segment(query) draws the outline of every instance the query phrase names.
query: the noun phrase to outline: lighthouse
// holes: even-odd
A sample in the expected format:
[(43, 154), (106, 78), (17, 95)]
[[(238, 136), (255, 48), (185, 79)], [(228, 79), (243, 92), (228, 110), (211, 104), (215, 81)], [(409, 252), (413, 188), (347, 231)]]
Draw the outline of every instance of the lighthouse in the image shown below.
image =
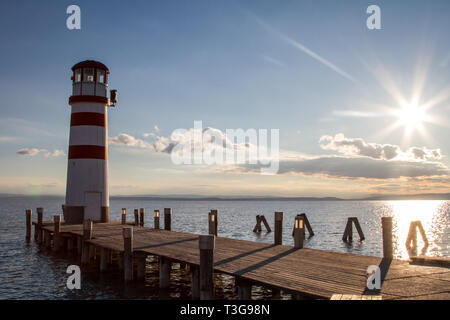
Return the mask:
[[(64, 219), (67, 223), (80, 223), (84, 220), (89, 219), (99, 222), (109, 222), (108, 160), (108, 137), (107, 116), (110, 100), (107, 96), (109, 70), (102, 62), (87, 60), (75, 64), (72, 68), (72, 94), (69, 99), (71, 110), (66, 189), (65, 205), (63, 205)], [(111, 102), (115, 104), (116, 96), (116, 90), (111, 90)]]

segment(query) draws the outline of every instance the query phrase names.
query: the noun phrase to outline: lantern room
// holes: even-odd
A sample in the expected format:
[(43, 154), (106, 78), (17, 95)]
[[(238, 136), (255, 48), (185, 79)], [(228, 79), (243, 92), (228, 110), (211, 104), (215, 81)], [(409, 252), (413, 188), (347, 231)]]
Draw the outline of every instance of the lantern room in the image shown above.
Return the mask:
[(97, 61), (91, 60), (86, 60), (75, 64), (72, 68), (73, 73), (72, 78), (73, 84), (73, 91), (72, 96), (94, 96), (107, 97), (108, 78), (109, 70), (103, 63)]

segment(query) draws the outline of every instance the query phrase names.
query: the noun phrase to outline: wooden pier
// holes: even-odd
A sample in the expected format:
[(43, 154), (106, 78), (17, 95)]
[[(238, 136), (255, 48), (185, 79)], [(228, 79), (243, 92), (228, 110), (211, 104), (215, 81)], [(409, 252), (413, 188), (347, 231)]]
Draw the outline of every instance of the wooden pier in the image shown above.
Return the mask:
[[(171, 264), (176, 263), (188, 266), (192, 275), (192, 296), (195, 300), (201, 297), (205, 299), (213, 298), (211, 285), (212, 273), (207, 264), (212, 262), (212, 272), (228, 274), (234, 277), (240, 299), (250, 299), (252, 285), (258, 285), (289, 293), (298, 298), (303, 297), (322, 299), (341, 299), (335, 297), (363, 297), (360, 299), (450, 299), (450, 269), (446, 265), (428, 266), (413, 264), (406, 261), (304, 248), (234, 239), (211, 235), (203, 237), (199, 245), (199, 235), (170, 230), (170, 216), (168, 218), (167, 230), (144, 227), (138, 219), (133, 223), (124, 220), (102, 223), (69, 225), (59, 221), (35, 222), (35, 239), (44, 246), (64, 251), (71, 251), (79, 255), (83, 264), (89, 263), (90, 259), (97, 256), (100, 272), (104, 271), (110, 266), (112, 254), (117, 256), (124, 271), (124, 281), (143, 281), (147, 256), (157, 256), (160, 264), (160, 288), (169, 287)], [(367, 268), (372, 265), (379, 266), (381, 270), (382, 288), (377, 291), (367, 291)], [(133, 273), (133, 264), (137, 265), (137, 273)], [(166, 210), (166, 214), (172, 213)], [(366, 297), (370, 295), (378, 297)]]

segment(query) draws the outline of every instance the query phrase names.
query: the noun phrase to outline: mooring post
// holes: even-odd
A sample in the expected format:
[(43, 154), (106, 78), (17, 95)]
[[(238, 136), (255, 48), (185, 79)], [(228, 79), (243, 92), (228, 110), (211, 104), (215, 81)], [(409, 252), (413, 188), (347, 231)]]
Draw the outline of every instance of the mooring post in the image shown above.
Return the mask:
[(134, 210), (135, 226), (139, 226), (139, 211), (138, 209), (134, 209)]
[(61, 220), (61, 216), (59, 215), (55, 215), (54, 218), (54, 225), (53, 244), (53, 251), (57, 251), (60, 249), (62, 240), (60, 236)]
[(28, 244), (31, 240), (31, 236), (32, 222), (32, 211), (31, 209), (27, 209), (26, 212), (26, 240)]
[(122, 208), (121, 223), (122, 225), (126, 225), (126, 208)]
[(160, 211), (158, 210), (154, 210), (154, 229), (160, 229)]
[(140, 224), (139, 222), (140, 226), (142, 226), (143, 228), (144, 224), (144, 208), (140, 208), (139, 210), (140, 220)]
[(393, 252), (392, 231), (392, 217), (382, 217), (382, 224), (383, 246), (383, 257), (387, 259), (393, 259)]
[(127, 281), (131, 281), (133, 278), (133, 227), (129, 226), (130, 227), (123, 227), (123, 232), (124, 250), (123, 254), (124, 270), (124, 280)]
[(82, 252), (81, 263), (84, 264), (88, 264), (89, 262), (89, 244), (84, 241), (90, 240), (92, 239), (93, 227), (93, 222), (90, 220), (84, 220), (83, 223), (83, 235), (82, 248)]
[(200, 235), (199, 238), (200, 260), (200, 300), (211, 300), (213, 297), (213, 288), (214, 290), (213, 281), (213, 259), (215, 243), (215, 235)]
[(245, 279), (239, 277), (235, 277), (235, 282), (238, 288), (238, 296), (239, 300), (251, 300), (252, 283), (249, 281)]
[(170, 282), (171, 264), (170, 260), (164, 257), (160, 256), (159, 259), (159, 288), (164, 289), (168, 288), (170, 286)]
[(37, 225), (37, 239), (35, 233), (35, 240), (36, 238), (38, 243), (42, 243), (42, 232), (43, 214), (43, 208), (37, 208), (37, 214), (38, 218)]
[(194, 299), (196, 300), (200, 298), (200, 273), (200, 269), (198, 265), (190, 265), (191, 279), (191, 293), (192, 299)]
[(217, 236), (217, 210), (211, 210), (208, 215), (209, 225), (209, 234)]
[(277, 245), (281, 245), (282, 243), (282, 238), (283, 218), (283, 212), (275, 212), (274, 225), (275, 230), (274, 235), (274, 244)]
[(170, 231), (171, 229), (171, 223), (172, 209), (170, 208), (164, 208), (164, 229)]
[(299, 249), (303, 248), (303, 244), (305, 236), (305, 232), (304, 219), (299, 215), (298, 214), (295, 218), (294, 227), (294, 248)]

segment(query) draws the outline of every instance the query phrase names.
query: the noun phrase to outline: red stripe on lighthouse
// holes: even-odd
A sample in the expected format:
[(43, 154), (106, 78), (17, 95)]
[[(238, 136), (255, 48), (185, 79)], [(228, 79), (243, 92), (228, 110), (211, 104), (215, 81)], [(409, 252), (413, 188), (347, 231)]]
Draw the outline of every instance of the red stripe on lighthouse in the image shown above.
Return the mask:
[(79, 95), (75, 96), (71, 96), (69, 99), (69, 104), (72, 105), (73, 103), (82, 102), (95, 102), (102, 103), (106, 105), (109, 105), (110, 101), (109, 102), (109, 98), (100, 96), (90, 95)]
[(71, 116), (71, 127), (74, 126), (95, 126), (106, 127), (106, 119), (105, 114), (92, 112), (80, 112), (76, 113), (72, 113)]
[(69, 146), (69, 153), (68, 158), (71, 159), (94, 159), (107, 160), (107, 148), (103, 146), (89, 145), (77, 145), (73, 146)]

